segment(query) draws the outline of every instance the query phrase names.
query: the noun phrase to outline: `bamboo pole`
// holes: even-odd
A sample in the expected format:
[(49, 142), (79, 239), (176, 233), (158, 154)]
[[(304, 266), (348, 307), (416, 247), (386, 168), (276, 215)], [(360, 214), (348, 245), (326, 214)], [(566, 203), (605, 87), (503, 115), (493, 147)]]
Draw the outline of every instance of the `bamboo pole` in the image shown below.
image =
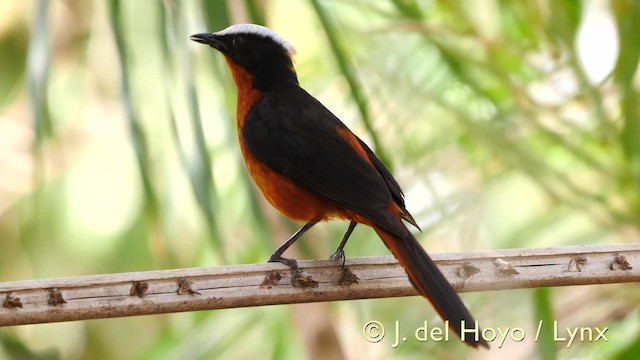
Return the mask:
[[(6, 326), (203, 310), (311, 302), (406, 296), (416, 295), (402, 268), (392, 256), (347, 259), (343, 268), (339, 261), (329, 260), (299, 261), (301, 273), (296, 276), (284, 264), (272, 263), (153, 271), (0, 283), (0, 326)], [(640, 244), (602, 245), (523, 249), (491, 250), (462, 253), (446, 253), (432, 254), (433, 259), (458, 292), (464, 292), (559, 286), (633, 282), (640, 282)]]

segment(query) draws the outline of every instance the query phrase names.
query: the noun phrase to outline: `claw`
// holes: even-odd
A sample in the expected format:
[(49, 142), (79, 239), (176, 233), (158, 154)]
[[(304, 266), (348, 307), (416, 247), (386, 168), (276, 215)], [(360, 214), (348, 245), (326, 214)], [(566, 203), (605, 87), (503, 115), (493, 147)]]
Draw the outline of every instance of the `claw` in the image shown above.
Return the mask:
[(329, 259), (332, 260), (341, 260), (342, 266), (343, 269), (345, 267), (346, 257), (343, 249), (339, 248), (330, 257)]

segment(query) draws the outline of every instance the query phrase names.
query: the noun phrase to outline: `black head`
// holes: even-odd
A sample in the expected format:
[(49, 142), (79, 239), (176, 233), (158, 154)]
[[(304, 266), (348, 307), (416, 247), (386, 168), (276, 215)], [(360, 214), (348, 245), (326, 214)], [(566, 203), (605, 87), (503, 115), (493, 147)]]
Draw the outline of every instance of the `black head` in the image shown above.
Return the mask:
[(190, 36), (190, 40), (209, 45), (224, 54), (229, 60), (245, 69), (254, 76), (254, 88), (263, 91), (271, 91), (298, 84), (297, 77), (293, 66), (292, 57), (295, 51), (292, 45), (273, 31), (265, 27), (253, 24), (237, 24), (215, 33), (203, 33)]

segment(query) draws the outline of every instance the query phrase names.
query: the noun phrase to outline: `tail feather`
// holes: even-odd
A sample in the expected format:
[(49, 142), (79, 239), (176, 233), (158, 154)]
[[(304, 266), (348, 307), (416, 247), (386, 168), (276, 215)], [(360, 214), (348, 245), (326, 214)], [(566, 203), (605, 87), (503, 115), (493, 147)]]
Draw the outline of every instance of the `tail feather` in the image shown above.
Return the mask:
[[(396, 236), (379, 227), (373, 226), (376, 232), (405, 269), (411, 282), (418, 292), (428, 299), (442, 318), (449, 321), (450, 328), (461, 338), (463, 319), (467, 329), (475, 326), (474, 319), (458, 295), (432, 260), (409, 231), (402, 236)], [(476, 348), (480, 346), (490, 348), (487, 343), (480, 335), (477, 341), (474, 335), (467, 332), (463, 341)]]

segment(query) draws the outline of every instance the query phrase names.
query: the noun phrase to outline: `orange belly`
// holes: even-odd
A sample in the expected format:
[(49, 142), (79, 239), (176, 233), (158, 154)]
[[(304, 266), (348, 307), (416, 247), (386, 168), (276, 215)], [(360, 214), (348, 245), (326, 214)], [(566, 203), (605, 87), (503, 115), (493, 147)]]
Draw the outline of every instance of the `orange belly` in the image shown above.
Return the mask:
[(269, 203), (285, 216), (290, 219), (299, 221), (324, 220), (337, 217), (342, 219), (341, 212), (329, 201), (321, 198), (303, 189), (295, 184), (289, 179), (273, 171), (262, 163), (254, 159), (242, 141), (240, 141), (244, 161), (250, 175)]

